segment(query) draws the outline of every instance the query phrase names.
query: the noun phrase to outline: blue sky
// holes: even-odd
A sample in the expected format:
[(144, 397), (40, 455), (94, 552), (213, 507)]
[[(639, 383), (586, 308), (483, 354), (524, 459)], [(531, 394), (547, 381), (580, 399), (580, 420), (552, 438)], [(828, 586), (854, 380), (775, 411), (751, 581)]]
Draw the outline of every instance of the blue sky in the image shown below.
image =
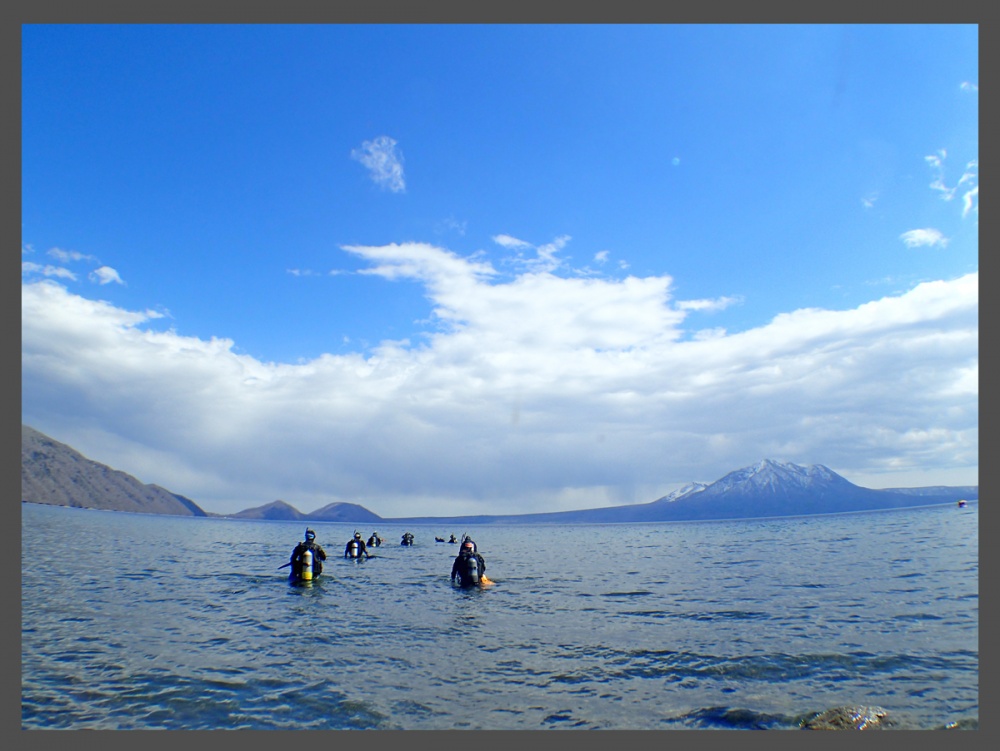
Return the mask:
[(28, 26), (22, 32), (22, 420), (93, 458), (190, 497), (210, 511), (233, 511), (282, 498), (305, 512), (336, 500), (360, 503), (382, 515), (527, 512), (649, 502), (690, 481), (709, 482), (762, 458), (825, 465), (865, 487), (978, 483), (978, 29), (974, 26), (468, 26)]

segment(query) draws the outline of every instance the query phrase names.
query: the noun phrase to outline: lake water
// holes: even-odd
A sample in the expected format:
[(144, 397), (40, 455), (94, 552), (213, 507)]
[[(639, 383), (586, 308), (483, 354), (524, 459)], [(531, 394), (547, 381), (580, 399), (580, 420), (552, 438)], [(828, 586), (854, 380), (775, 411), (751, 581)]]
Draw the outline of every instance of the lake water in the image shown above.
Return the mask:
[[(376, 526), (386, 542), (361, 564), (341, 557), (355, 525), (313, 524), (328, 557), (323, 577), (309, 586), (291, 585), (281, 567), (303, 534), (306, 524), (154, 516), (22, 504), (22, 729), (332, 729), (447, 730), (795, 728), (804, 716), (840, 705), (879, 705), (903, 729), (979, 726), (978, 503), (884, 512), (770, 520), (589, 526)], [(468, 532), (476, 539), (494, 587), (461, 591), (448, 581), (457, 546), (433, 541)], [(407, 528), (417, 536), (414, 548), (398, 545)]]

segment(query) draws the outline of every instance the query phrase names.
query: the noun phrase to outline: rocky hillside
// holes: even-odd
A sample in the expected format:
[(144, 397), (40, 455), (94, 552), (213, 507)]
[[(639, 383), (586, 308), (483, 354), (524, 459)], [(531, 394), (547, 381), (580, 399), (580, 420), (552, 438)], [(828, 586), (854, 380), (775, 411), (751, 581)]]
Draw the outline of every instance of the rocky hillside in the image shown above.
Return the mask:
[(132, 476), (89, 459), (65, 444), (60, 443), (26, 425), (22, 425), (22, 456), (21, 471), (22, 501), (42, 504), (133, 512), (191, 516), (207, 516), (206, 512), (189, 499), (171, 492), (159, 486), (144, 484)]

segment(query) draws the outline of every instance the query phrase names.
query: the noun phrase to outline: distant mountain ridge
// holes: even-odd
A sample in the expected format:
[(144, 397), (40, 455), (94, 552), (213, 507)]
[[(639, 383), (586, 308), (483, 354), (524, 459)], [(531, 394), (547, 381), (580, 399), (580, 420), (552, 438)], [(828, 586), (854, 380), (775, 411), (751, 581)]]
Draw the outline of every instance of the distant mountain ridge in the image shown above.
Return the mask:
[[(446, 521), (470, 524), (511, 523), (622, 523), (767, 518), (880, 510), (978, 499), (978, 486), (963, 486), (959, 488), (909, 489), (909, 493), (868, 489), (855, 485), (823, 465), (803, 466), (767, 459), (734, 471), (712, 484), (691, 483), (653, 502), (616, 507), (507, 516), (484, 515), (451, 517)], [(394, 522), (425, 523), (436, 521), (432, 516), (385, 520)]]
[(355, 523), (384, 521), (381, 517), (358, 504), (340, 502), (331, 503), (313, 512), (303, 513), (284, 501), (278, 500), (258, 507), (250, 508), (228, 516), (232, 518), (252, 519), (322, 521)]
[(978, 498), (978, 486), (930, 486), (926, 487), (906, 488), (885, 488), (886, 491), (911, 495), (928, 496), (959, 493), (964, 495), (960, 497), (967, 499)]
[(228, 515), (208, 514), (193, 501), (155, 485), (145, 485), (132, 476), (90, 460), (68, 447), (22, 424), (22, 502), (124, 511), (247, 519), (360, 523), (463, 523), (468, 524), (605, 523), (741, 519), (824, 514), (887, 509), (978, 499), (978, 486), (875, 489), (858, 487), (823, 465), (802, 466), (768, 459), (731, 472), (712, 484), (693, 482), (649, 503), (584, 510), (513, 515), (473, 515), (449, 517), (418, 517), (384, 518), (356, 503), (333, 502), (311, 513), (302, 513), (283, 499)]

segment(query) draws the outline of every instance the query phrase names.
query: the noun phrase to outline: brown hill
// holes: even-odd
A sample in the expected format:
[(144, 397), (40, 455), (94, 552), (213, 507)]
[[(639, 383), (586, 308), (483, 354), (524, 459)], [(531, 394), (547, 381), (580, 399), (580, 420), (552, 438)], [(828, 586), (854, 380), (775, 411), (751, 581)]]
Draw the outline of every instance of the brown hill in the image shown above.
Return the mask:
[(375, 523), (384, 519), (359, 504), (340, 502), (334, 502), (308, 514), (303, 517), (310, 520), (323, 521), (358, 523), (367, 522)]
[(192, 501), (156, 485), (148, 485), (125, 473), (88, 459), (67, 445), (58, 442), (26, 425), (22, 425), (22, 462), (21, 469), (22, 501), (42, 504), (145, 513), (193, 516), (207, 516), (205, 512)]
[(252, 519), (318, 521), (357, 523), (374, 523), (383, 520), (380, 516), (357, 504), (341, 502), (333, 502), (315, 511), (308, 513), (303, 513), (283, 500), (277, 500), (267, 504), (226, 515), (232, 518)]
[(250, 519), (283, 520), (301, 520), (308, 517), (283, 500), (277, 500), (264, 505), (248, 509), (232, 514), (226, 515), (233, 518)]

